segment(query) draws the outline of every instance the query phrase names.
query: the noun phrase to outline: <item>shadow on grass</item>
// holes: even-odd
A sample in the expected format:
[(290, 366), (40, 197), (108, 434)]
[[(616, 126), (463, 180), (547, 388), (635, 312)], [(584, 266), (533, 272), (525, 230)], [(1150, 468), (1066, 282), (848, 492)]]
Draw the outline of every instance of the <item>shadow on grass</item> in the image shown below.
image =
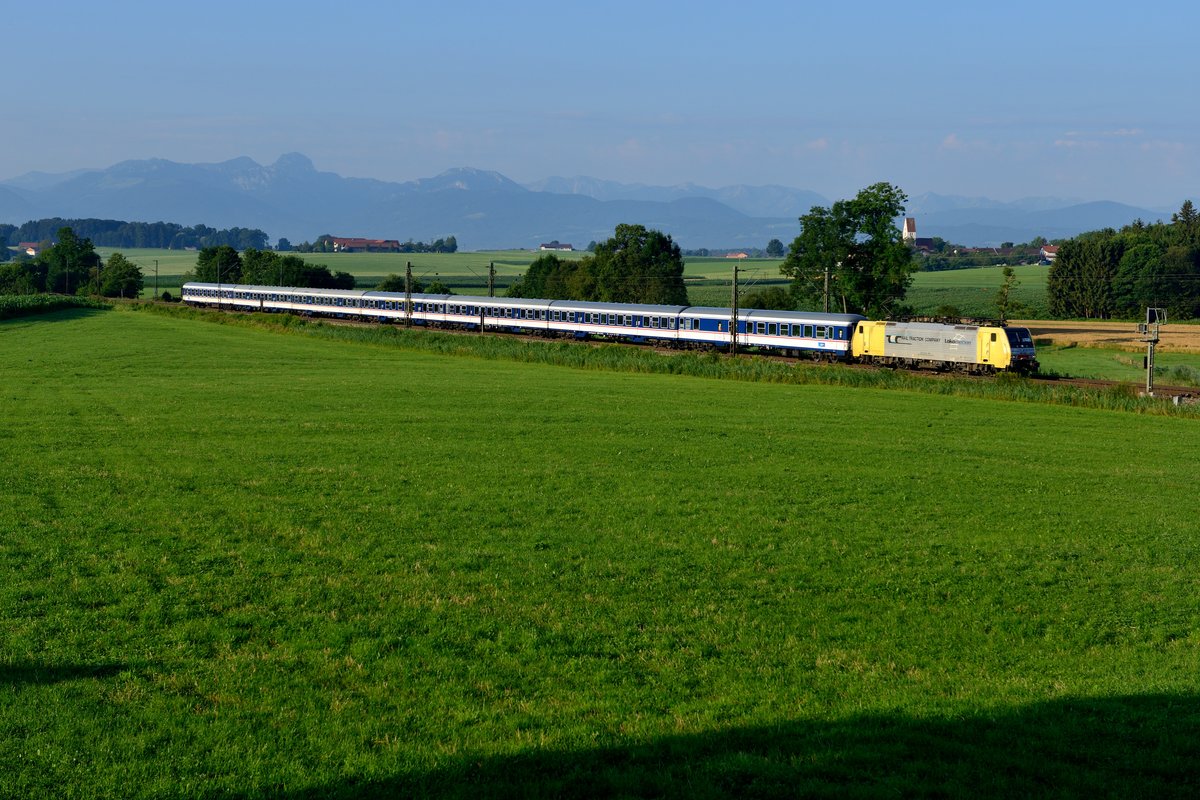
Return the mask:
[(236, 796), (282, 796), (292, 798), (479, 797), (862, 797), (919, 796), (1200, 797), (1200, 700), (1190, 696), (1128, 696), (1102, 699), (1068, 699), (1009, 711), (952, 719), (918, 719), (902, 714), (873, 715), (834, 721), (807, 721), (666, 738), (623, 746), (574, 751), (535, 751), (513, 756), (456, 759), (432, 771), (412, 772), (381, 780), (354, 780), (282, 794), (265, 789)]
[(7, 311), (0, 315), (0, 323), (12, 328), (22, 324), (31, 324), (55, 322), (81, 319), (113, 311), (111, 307), (66, 307), (48, 310), (33, 310), (26, 312)]
[(129, 665), (121, 664), (71, 665), (21, 664), (0, 664), (0, 687), (7, 686), (51, 684), (81, 679), (106, 678), (129, 669)]

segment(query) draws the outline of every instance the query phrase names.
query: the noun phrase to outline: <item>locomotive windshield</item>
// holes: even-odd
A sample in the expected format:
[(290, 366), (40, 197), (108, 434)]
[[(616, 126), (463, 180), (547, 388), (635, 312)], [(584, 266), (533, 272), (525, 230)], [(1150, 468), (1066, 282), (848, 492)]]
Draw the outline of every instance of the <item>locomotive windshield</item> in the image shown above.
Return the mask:
[(1009, 342), (1012, 347), (1032, 348), (1034, 344), (1028, 329), (1024, 328), (1007, 328), (1006, 332)]

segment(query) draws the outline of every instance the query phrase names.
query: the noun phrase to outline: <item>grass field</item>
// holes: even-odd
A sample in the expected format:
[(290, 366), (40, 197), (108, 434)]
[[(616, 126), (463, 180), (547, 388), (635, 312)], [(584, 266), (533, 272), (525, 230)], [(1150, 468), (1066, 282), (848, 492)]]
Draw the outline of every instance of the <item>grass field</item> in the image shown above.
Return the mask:
[(1195, 796), (1200, 724), (1194, 484), (1197, 420), (889, 391), (626, 374), (433, 355), (144, 313), (79, 311), (0, 322), (0, 370), (7, 421), (0, 431), (0, 797), (688, 796), (913, 795)]

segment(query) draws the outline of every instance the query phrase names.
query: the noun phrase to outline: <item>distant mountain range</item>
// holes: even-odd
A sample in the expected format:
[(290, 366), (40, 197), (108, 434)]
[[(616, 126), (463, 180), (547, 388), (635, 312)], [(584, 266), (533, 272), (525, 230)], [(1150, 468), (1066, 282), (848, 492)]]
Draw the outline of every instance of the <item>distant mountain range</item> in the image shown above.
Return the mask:
[[(430, 241), (454, 234), (462, 250), (532, 248), (555, 239), (580, 247), (609, 237), (618, 223), (638, 223), (669, 233), (684, 249), (761, 248), (773, 237), (789, 243), (798, 232), (797, 218), (815, 205), (829, 205), (829, 200), (814, 192), (780, 186), (732, 186), (714, 189), (688, 184), (667, 187), (619, 183), (587, 177), (555, 177), (523, 186), (495, 172), (467, 168), (453, 169), (434, 177), (404, 183), (345, 177), (316, 170), (309, 158), (292, 152), (265, 166), (245, 157), (214, 164), (183, 164), (160, 159), (127, 161), (105, 169), (88, 169), (59, 174), (33, 172), (0, 182), (0, 221), (15, 224), (46, 217), (114, 219), (263, 229), (273, 240), (283, 236), (296, 243), (324, 234)], [(1116, 203), (1034, 198), (1008, 203), (983, 199), (926, 194), (911, 199), (907, 214), (917, 217), (918, 233), (972, 246), (1069, 237), (1087, 230), (1125, 225), (1137, 218), (1152, 221), (1170, 214)]]

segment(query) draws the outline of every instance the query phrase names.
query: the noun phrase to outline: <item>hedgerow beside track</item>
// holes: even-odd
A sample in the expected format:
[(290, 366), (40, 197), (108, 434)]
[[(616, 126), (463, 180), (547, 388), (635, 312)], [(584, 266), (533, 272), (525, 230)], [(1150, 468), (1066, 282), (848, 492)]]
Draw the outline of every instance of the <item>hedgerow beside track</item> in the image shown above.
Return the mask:
[(718, 352), (667, 352), (623, 344), (534, 339), (493, 333), (478, 335), (387, 325), (372, 326), (346, 325), (289, 315), (214, 311), (175, 305), (137, 303), (121, 306), (128, 309), (179, 316), (214, 323), (290, 332), (332, 340), (372, 343), (421, 352), (527, 363), (540, 363), (584, 369), (655, 374), (673, 374), (746, 381), (893, 389), (944, 395), (1007, 400), (1162, 415), (1200, 416), (1200, 407), (1176, 406), (1162, 399), (1139, 397), (1133, 384), (1101, 388), (1046, 384), (1011, 375), (982, 379), (883, 369), (861, 369), (800, 361), (796, 362), (743, 354), (736, 358)]

